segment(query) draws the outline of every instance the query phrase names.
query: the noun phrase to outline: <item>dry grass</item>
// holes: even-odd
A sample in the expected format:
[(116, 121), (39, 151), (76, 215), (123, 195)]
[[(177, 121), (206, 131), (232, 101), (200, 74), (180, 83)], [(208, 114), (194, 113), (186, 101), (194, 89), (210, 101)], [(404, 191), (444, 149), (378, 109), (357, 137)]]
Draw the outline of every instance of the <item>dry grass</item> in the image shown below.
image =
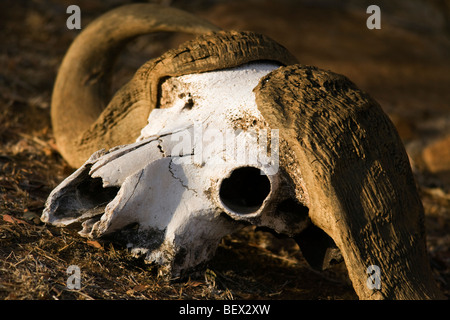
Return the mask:
[[(167, 279), (160, 275), (157, 268), (129, 255), (126, 247), (112, 241), (90, 242), (78, 236), (73, 230), (56, 228), (42, 224), (39, 219), (46, 199), (51, 190), (72, 171), (60, 156), (55, 146), (50, 124), (49, 105), (52, 87), (58, 65), (66, 49), (76, 33), (65, 29), (65, 8), (74, 1), (49, 0), (40, 2), (22, 1), (2, 1), (0, 11), (5, 16), (0, 18), (0, 134), (0, 299), (269, 299), (356, 299), (344, 265), (338, 265), (325, 272), (317, 272), (308, 267), (295, 243), (288, 239), (278, 239), (270, 234), (250, 228), (224, 238), (208, 268), (188, 279)], [(450, 297), (450, 237), (448, 233), (450, 222), (450, 193), (441, 185), (431, 184), (423, 172), (418, 172), (425, 209), (429, 248), (434, 275), (442, 290)], [(157, 53), (165, 47), (161, 44), (142, 50), (142, 42), (136, 40), (126, 58), (119, 62), (119, 75), (126, 78), (140, 65), (144, 55)], [(83, 24), (121, 1), (97, 2), (84, 0), (78, 2), (83, 9)], [(69, 290), (66, 285), (68, 276), (66, 270), (69, 265), (79, 265), (82, 277), (80, 290)]]

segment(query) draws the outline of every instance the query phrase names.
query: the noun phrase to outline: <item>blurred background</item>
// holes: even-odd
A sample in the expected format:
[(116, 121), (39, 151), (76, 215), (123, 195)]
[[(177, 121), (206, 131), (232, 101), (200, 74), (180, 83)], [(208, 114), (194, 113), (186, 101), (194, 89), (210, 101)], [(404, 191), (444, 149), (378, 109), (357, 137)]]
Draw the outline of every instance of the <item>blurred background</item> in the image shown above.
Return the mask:
[[(223, 29), (250, 30), (265, 34), (283, 45), (295, 55), (301, 64), (312, 65), (346, 75), (360, 88), (376, 99), (395, 124), (408, 152), (426, 212), (427, 243), (435, 276), (442, 290), (449, 296), (450, 277), (450, 0), (357, 1), (353, 0), (241, 0), (237, 1), (211, 0), (162, 0), (150, 2), (177, 7), (205, 18)], [(38, 219), (49, 192), (72, 171), (58, 154), (53, 138), (49, 114), (52, 88), (59, 65), (69, 45), (80, 31), (66, 29), (67, 7), (74, 4), (80, 7), (82, 28), (99, 15), (117, 6), (140, 1), (112, 0), (0, 0), (0, 215), (0, 298), (87, 298), (114, 298), (126, 293), (131, 298), (171, 298), (167, 290), (180, 290), (180, 285), (152, 283), (153, 288), (166, 288), (153, 291), (149, 287), (139, 290), (124, 289), (133, 282), (117, 273), (115, 285), (110, 284), (107, 273), (92, 275), (92, 287), (85, 287), (83, 294), (65, 291), (59, 272), (67, 263), (80, 258), (82, 252), (91, 252), (92, 256), (99, 255), (105, 269), (114, 258), (111, 248), (100, 244), (104, 253), (67, 232), (51, 231), (48, 235)], [(189, 297), (236, 298), (255, 298), (355, 299), (343, 266), (319, 275), (308, 269), (295, 245), (254, 230), (245, 233), (225, 238), (212, 265), (216, 267), (196, 285), (182, 287)], [(117, 89), (129, 79), (141, 64), (191, 37), (184, 35), (156, 34), (138, 38), (125, 48), (117, 63), (113, 89)], [(21, 266), (40, 258), (36, 252), (31, 257), (27, 247), (40, 238), (43, 279)], [(373, 3), (381, 8), (381, 29), (368, 30), (366, 8)], [(79, 245), (70, 253), (60, 249), (71, 242)], [(278, 270), (274, 281), (265, 280), (268, 270)], [(100, 284), (109, 288), (110, 297), (95, 290)], [(140, 265), (127, 266), (130, 273), (139, 269), (151, 272)], [(258, 270), (263, 255), (268, 269)], [(242, 270), (235, 266), (240, 260)], [(246, 259), (251, 254), (253, 261)]]

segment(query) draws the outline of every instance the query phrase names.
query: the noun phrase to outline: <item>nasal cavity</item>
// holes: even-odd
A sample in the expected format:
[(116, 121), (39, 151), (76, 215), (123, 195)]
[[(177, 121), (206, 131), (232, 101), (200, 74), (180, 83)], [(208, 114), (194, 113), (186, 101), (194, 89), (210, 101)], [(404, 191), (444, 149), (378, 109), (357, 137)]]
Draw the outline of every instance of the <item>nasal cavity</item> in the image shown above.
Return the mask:
[(219, 196), (222, 203), (226, 208), (234, 213), (241, 214), (250, 214), (256, 212), (262, 205), (264, 201), (269, 194), (271, 189), (271, 185), (268, 178), (260, 169), (253, 167), (243, 167), (233, 170), (229, 177), (224, 179), (221, 184), (219, 192)]

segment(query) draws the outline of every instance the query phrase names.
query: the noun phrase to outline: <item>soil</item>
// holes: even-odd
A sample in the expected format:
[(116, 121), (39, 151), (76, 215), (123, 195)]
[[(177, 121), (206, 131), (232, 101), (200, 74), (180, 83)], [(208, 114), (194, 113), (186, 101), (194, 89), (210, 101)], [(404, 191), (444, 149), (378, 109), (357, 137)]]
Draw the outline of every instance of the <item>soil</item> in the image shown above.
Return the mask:
[[(134, 2), (122, 0), (97, 1), (79, 0), (2, 0), (0, 8), (0, 299), (293, 299), (352, 300), (357, 299), (342, 262), (323, 272), (315, 271), (307, 265), (296, 243), (290, 239), (280, 239), (269, 233), (249, 227), (223, 239), (213, 259), (204, 270), (186, 279), (166, 279), (157, 268), (131, 256), (123, 245), (112, 240), (92, 241), (79, 237), (75, 230), (46, 226), (39, 220), (45, 201), (52, 189), (73, 171), (59, 154), (54, 141), (50, 118), (50, 102), (53, 84), (60, 63), (69, 45), (79, 31), (66, 29), (67, 7), (76, 3), (82, 10), (82, 28), (100, 14), (119, 5)], [(197, 0), (193, 1), (159, 1), (197, 14), (225, 29), (250, 30), (266, 34), (288, 48), (302, 64), (313, 65), (345, 75), (375, 98), (394, 122), (408, 151), (424, 207), (428, 249), (434, 278), (446, 296), (450, 296), (450, 138), (450, 0), (378, 1), (273, 1), (255, 0), (227, 1)], [(123, 52), (116, 67), (114, 90), (127, 81), (140, 65), (190, 37), (158, 34), (135, 39)], [(382, 13), (381, 30), (368, 30), (366, 8), (373, 2), (379, 5)], [(73, 291), (67, 287), (67, 267), (77, 264), (81, 271), (81, 288)]]

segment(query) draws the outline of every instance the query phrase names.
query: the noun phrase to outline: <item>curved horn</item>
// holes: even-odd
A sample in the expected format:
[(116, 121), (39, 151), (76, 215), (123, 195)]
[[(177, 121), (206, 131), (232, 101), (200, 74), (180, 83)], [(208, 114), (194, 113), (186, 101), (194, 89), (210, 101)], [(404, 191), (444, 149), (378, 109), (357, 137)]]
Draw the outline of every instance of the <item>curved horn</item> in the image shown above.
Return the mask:
[(74, 165), (81, 165), (94, 152), (102, 148), (108, 148), (133, 142), (139, 136), (141, 129), (147, 125), (148, 116), (152, 109), (158, 106), (159, 86), (162, 80), (168, 77), (196, 73), (235, 67), (253, 61), (270, 60), (285, 65), (296, 63), (296, 59), (283, 47), (267, 37), (250, 32), (222, 31), (202, 35), (193, 40), (183, 44), (179, 48), (168, 51), (160, 57), (149, 61), (141, 67), (130, 81), (116, 93), (109, 104), (90, 128), (79, 137), (72, 146), (71, 160)]
[[(267, 37), (249, 32), (218, 32), (216, 27), (187, 13), (171, 8), (164, 8), (149, 4), (136, 4), (118, 8), (100, 17), (81, 33), (71, 46), (61, 66), (55, 85), (52, 101), (52, 119), (55, 136), (62, 155), (73, 167), (81, 166), (92, 153), (102, 148), (108, 148), (133, 142), (139, 135), (142, 128), (146, 125), (149, 113), (157, 104), (158, 87), (162, 78), (234, 67), (253, 61), (264, 60), (276, 61), (282, 65), (289, 65), (298, 61), (283, 47)], [(128, 40), (138, 35), (155, 31), (176, 31), (192, 33), (201, 33), (210, 32), (184, 44), (177, 49), (170, 50), (160, 57), (149, 61), (138, 70), (132, 80), (118, 91), (106, 108), (106, 92), (109, 86), (111, 68), (115, 56)]]
[(56, 141), (61, 153), (71, 165), (79, 165), (78, 161), (73, 161), (73, 142), (95, 122), (107, 103), (112, 67), (119, 52), (127, 42), (140, 35), (162, 31), (191, 33), (196, 34), (220, 30), (208, 22), (183, 11), (168, 7), (162, 7), (151, 4), (133, 4), (120, 7), (105, 14), (94, 21), (78, 35), (70, 47), (60, 67), (56, 80), (53, 93), (51, 117)]
[[(300, 195), (305, 193), (311, 221), (329, 235), (340, 249), (356, 292), (361, 299), (418, 299), (443, 298), (432, 277), (426, 250), (423, 207), (419, 197), (406, 153), (394, 126), (378, 104), (343, 76), (311, 67), (297, 65), (277, 69), (262, 79), (255, 89), (257, 106), (271, 127), (280, 129), (280, 136), (286, 143), (280, 145), (280, 155), (285, 155), (280, 161), (295, 182)], [(378, 265), (381, 287), (377, 289), (366, 284), (371, 274), (367, 268)]]

